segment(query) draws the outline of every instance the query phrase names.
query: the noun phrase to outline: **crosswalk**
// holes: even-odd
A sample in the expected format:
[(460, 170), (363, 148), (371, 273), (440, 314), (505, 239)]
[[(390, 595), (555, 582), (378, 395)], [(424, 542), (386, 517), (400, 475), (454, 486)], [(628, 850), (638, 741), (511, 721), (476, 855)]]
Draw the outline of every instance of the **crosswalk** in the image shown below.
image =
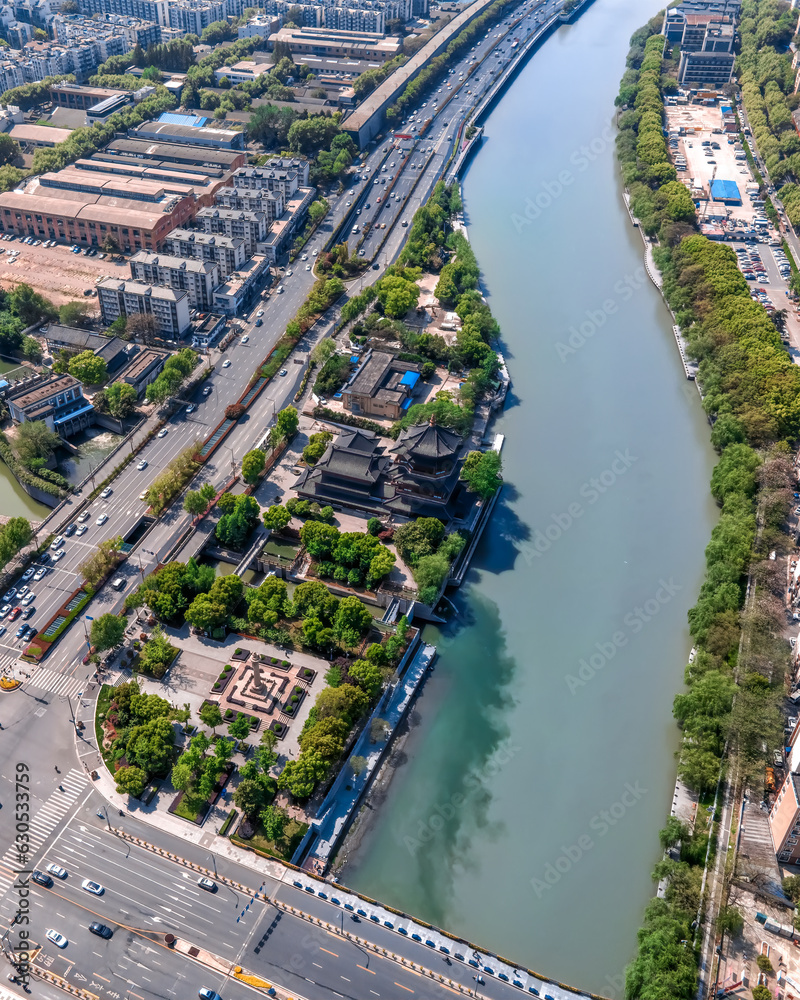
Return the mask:
[[(61, 784), (64, 791), (56, 789), (42, 805), (31, 821), (28, 832), (31, 862), (35, 861), (42, 844), (46, 841), (89, 783), (87, 778), (83, 772), (73, 768), (61, 777)], [(14, 881), (14, 876), (7, 874), (8, 869), (15, 870), (20, 866), (16, 845), (12, 844), (8, 847), (0, 860), (0, 900), (4, 896)]]
[(56, 695), (67, 696), (74, 696), (86, 683), (85, 679), (60, 673), (49, 668), (41, 667), (36, 670), (24, 686), (28, 688), (39, 688)]

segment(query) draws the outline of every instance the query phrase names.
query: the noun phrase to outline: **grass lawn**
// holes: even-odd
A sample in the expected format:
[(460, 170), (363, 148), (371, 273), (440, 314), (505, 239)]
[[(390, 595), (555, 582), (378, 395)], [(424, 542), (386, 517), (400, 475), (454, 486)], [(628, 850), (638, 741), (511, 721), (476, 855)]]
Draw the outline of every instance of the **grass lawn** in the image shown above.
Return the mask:
[(208, 804), (207, 799), (200, 795), (194, 795), (184, 794), (180, 802), (174, 811), (175, 814), (193, 822), (195, 821), (199, 814), (208, 808)]
[(98, 747), (106, 763), (111, 763), (103, 746), (104, 733), (102, 724), (105, 719), (112, 700), (114, 689), (112, 685), (104, 684), (101, 688), (98, 698), (95, 717), (95, 733)]
[(276, 843), (267, 838), (261, 825), (258, 825), (255, 835), (250, 840), (242, 840), (237, 837), (230, 838), (235, 842), (254, 848), (262, 852), (284, 860), (290, 860), (305, 834), (309, 825), (290, 818), (286, 826), (283, 839)]

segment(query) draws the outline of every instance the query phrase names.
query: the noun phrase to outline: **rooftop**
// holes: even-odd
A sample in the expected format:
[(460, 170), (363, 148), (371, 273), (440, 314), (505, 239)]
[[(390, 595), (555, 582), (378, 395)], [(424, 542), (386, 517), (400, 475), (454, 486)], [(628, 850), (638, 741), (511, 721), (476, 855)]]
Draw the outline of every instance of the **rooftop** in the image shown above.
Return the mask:
[(53, 395), (80, 384), (75, 378), (69, 375), (60, 375), (52, 378), (28, 391), (24, 391), (18, 394), (10, 393), (8, 397), (19, 409), (27, 409), (48, 399)]
[(20, 143), (31, 142), (49, 142), (57, 144), (66, 141), (72, 134), (72, 130), (49, 126), (42, 126), (27, 124), (18, 124), (13, 126), (9, 133), (12, 139)]

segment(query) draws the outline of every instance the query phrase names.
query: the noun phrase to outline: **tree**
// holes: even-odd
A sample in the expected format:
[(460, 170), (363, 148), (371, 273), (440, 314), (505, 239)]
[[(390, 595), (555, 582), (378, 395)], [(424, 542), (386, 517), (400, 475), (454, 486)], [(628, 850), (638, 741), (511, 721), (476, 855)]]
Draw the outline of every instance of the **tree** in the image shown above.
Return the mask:
[(269, 507), (263, 514), (263, 520), (266, 527), (273, 531), (278, 532), (282, 531), (290, 522), (291, 516), (285, 506), (278, 504)]
[[(115, 255), (121, 253), (122, 249), (119, 243), (111, 233), (107, 233), (102, 242), (101, 247), (104, 252)], [(61, 8), (63, 11), (63, 3)]]
[(372, 624), (372, 617), (369, 611), (359, 598), (352, 596), (341, 600), (334, 617), (333, 628), (335, 636), (346, 646), (355, 646), (366, 633)]
[(766, 975), (774, 972), (774, 968), (770, 959), (769, 956), (762, 953), (757, 956), (756, 963), (760, 971)]
[(143, 671), (151, 673), (157, 677), (163, 676), (163, 674), (175, 656), (175, 651), (163, 633), (160, 626), (156, 626), (148, 641), (145, 645), (140, 656), (140, 664)]
[(743, 917), (739, 909), (734, 906), (726, 906), (721, 908), (717, 918), (716, 927), (719, 932), (727, 932), (733, 936), (738, 936), (742, 931), (744, 924)]
[(38, 363), (42, 357), (42, 349), (38, 340), (31, 336), (26, 335), (23, 340), (21, 345), (24, 356), (29, 360)]
[(348, 668), (348, 673), (367, 694), (372, 701), (380, 692), (383, 682), (383, 675), (381, 669), (374, 664), (364, 659), (360, 659), (353, 662)]
[(242, 475), (244, 479), (248, 484), (253, 485), (257, 482), (260, 474), (265, 469), (266, 459), (266, 454), (260, 449), (256, 448), (248, 452), (244, 457), (242, 461)]
[(71, 301), (66, 303), (59, 308), (59, 321), (62, 325), (80, 327), (86, 325), (90, 319), (90, 304), (85, 300), (80, 301)]
[(105, 396), (111, 415), (119, 419), (126, 417), (135, 409), (138, 398), (136, 390), (133, 386), (125, 382), (119, 381), (111, 384), (105, 391)]
[(267, 787), (260, 779), (255, 778), (242, 778), (233, 795), (235, 804), (245, 816), (253, 816), (258, 814), (265, 806), (268, 796)]
[(125, 749), (129, 765), (140, 767), (149, 774), (165, 774), (174, 752), (174, 733), (171, 723), (165, 718), (159, 718), (135, 727), (131, 730)]
[(367, 522), (367, 530), (370, 535), (377, 536), (383, 528), (382, 522), (377, 517), (370, 517)]
[(388, 728), (386, 721), (380, 718), (373, 718), (370, 724), (370, 738), (373, 743), (383, 739), (386, 735)]
[(154, 341), (159, 328), (157, 319), (152, 313), (136, 313), (129, 316), (126, 323), (126, 332), (130, 338), (140, 340), (145, 344), (152, 344)]
[(108, 613), (92, 620), (90, 632), (91, 644), (99, 651), (110, 649), (120, 644), (124, 637), (127, 620), (122, 616)]
[(468, 454), (461, 471), (461, 478), (465, 480), (470, 491), (476, 493), (483, 499), (487, 499), (496, 493), (500, 483), (501, 458), (499, 452), (492, 450), (484, 453), (477, 451), (473, 451)]
[(281, 440), (291, 438), (297, 431), (299, 424), (299, 415), (297, 410), (293, 407), (289, 406), (280, 411), (277, 415), (275, 425), (275, 429), (279, 435)]
[(414, 281), (410, 281), (399, 275), (390, 275), (381, 280), (378, 295), (379, 299), (383, 306), (386, 315), (398, 319), (402, 318), (411, 309), (416, 307), (420, 292), (419, 287)]
[(24, 327), (32, 326), (45, 321), (54, 321), (59, 313), (50, 301), (34, 291), (30, 285), (20, 282), (8, 295), (8, 303), (13, 314), (17, 316), (22, 322)]
[(757, 985), (752, 988), (752, 994), (753, 1000), (772, 1000), (772, 993), (768, 987), (761, 985)]
[(268, 839), (275, 845), (283, 838), (288, 820), (287, 814), (273, 805), (270, 805), (260, 812), (260, 820), (265, 833)]
[(301, 799), (307, 799), (313, 792), (315, 785), (326, 775), (328, 768), (326, 762), (316, 755), (310, 754), (303, 754), (296, 760), (290, 760), (285, 766), (278, 779), (278, 787), (287, 789), (294, 798)]
[(236, 717), (228, 726), (228, 733), (233, 737), (240, 740), (244, 739), (249, 735), (251, 730), (249, 718), (245, 715), (240, 713)]
[(239, 403), (233, 403), (225, 407), (225, 418), (231, 420), (239, 420), (246, 412), (246, 407)]
[(349, 766), (354, 778), (358, 778), (364, 771), (367, 765), (367, 761), (365, 757), (358, 755), (352, 755), (348, 762)]
[(352, 685), (345, 684), (335, 688), (324, 688), (317, 697), (315, 704), (318, 719), (331, 718), (342, 719), (350, 728), (366, 711), (369, 704), (369, 698), (363, 690)]
[(211, 702), (205, 702), (201, 708), (199, 714), (200, 721), (205, 725), (215, 730), (217, 726), (222, 725), (223, 719), (220, 707), (217, 703)]
[(69, 363), (69, 373), (75, 378), (86, 384), (92, 385), (102, 383), (107, 377), (106, 361), (89, 349), (76, 355)]
[(61, 443), (59, 435), (50, 429), (43, 420), (26, 421), (18, 426), (16, 434), (16, 450), (23, 463), (27, 465), (37, 460), (41, 460), (40, 464), (49, 460)]
[(116, 789), (119, 794), (126, 794), (137, 798), (141, 796), (147, 784), (147, 775), (141, 768), (134, 766), (127, 766), (119, 769), (115, 775)]

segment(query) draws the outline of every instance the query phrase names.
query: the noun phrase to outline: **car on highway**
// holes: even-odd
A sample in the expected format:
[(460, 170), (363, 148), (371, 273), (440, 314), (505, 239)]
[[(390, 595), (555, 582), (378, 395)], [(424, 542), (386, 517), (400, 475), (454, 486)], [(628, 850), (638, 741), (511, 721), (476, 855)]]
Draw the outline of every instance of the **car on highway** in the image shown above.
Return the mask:
[(148, 464), (147, 460), (142, 459), (137, 465), (137, 469), (138, 471), (142, 471), (147, 468)]
[(11, 605), (5, 603), (0, 609), (0, 618), (3, 618), (7, 616), (11, 610)]
[(7, 628), (4, 626), (0, 626), (0, 637), (1, 637), (7, 632)]
[(219, 994), (208, 988), (203, 987), (198, 990), (198, 997), (202, 1000), (222, 1000)]
[(316, 247), (312, 252), (312, 256), (316, 256), (315, 257), (318, 255), (319, 251)]
[[(257, 327), (261, 327), (263, 324), (263, 320), (259, 318), (256, 320), (254, 325)], [(283, 289), (278, 289), (279, 292), (283, 291), (281, 290)]]
[(101, 525), (105, 524), (108, 520), (108, 515), (104, 513), (97, 518), (96, 523), (97, 525)]
[(47, 872), (56, 877), (62, 880), (66, 879), (68, 875), (68, 871), (62, 867), (54, 863), (52, 863), (47, 866)]
[(34, 882), (45, 887), (50, 887), (54, 884), (52, 878), (44, 872), (37, 870), (33, 870), (31, 877)]
[(103, 895), (104, 891), (104, 887), (100, 884), (92, 880), (84, 879), (81, 884), (81, 888), (88, 892), (97, 896)]
[(256, 313), (257, 317), (261, 317), (264, 315), (264, 311), (265, 310), (261, 309)]
[(232, 365), (230, 359), (226, 359), (222, 364), (222, 368), (228, 368)]
[(23, 611), (22, 616), (25, 619), (31, 618), (36, 612), (36, 607), (30, 606)]
[(76, 524), (70, 524), (64, 531), (64, 538), (70, 537), (75, 534), (76, 530)]
[(15, 639), (23, 639), (27, 635), (28, 629), (27, 624), (22, 624), (18, 629), (15, 635)]
[(33, 566), (25, 571), (22, 576), (22, 580), (25, 581), (31, 579), (35, 571)]
[(197, 881), (198, 886), (209, 892), (216, 892), (218, 888), (217, 883), (207, 877), (200, 877)]
[(7, 603), (13, 600), (17, 595), (17, 588), (11, 587), (5, 594), (3, 597), (3, 602)]
[(148, 490), (144, 490), (139, 496), (138, 498), (141, 502), (147, 500), (148, 496)]
[(84, 522), (88, 520), (91, 514), (87, 511), (84, 511), (78, 516), (77, 521)]
[(203, 390), (203, 395), (207, 396), (211, 394), (212, 390), (212, 386), (206, 386)]
[(49, 548), (53, 551), (55, 551), (61, 547), (64, 543), (64, 537), (60, 535), (54, 539)]
[(276, 290), (277, 295), (278, 294), (282, 294), (284, 291), (283, 285), (279, 285)]
[(15, 607), (8, 616), (10, 622), (15, 621), (22, 613), (21, 607)]
[(243, 344), (245, 344), (249, 342), (249, 335), (244, 335), (246, 336), (242, 337), (241, 342)]
[(290, 269), (289, 269), (285, 271), (285, 276), (287, 277), (292, 275), (293, 273), (294, 272)]
[(68, 939), (62, 934), (53, 929), (48, 929), (46, 933), (46, 938), (58, 947), (58, 948), (63, 949), (68, 945)]
[(30, 589), (27, 585), (21, 585), (17, 590), (17, 598), (19, 599), (28, 593), (29, 593)]
[(158, 432), (157, 436), (158, 438), (162, 438), (166, 436), (168, 434), (168, 430), (167, 428), (163, 428)]
[(100, 497), (106, 499), (112, 495), (113, 491), (111, 487), (107, 487), (101, 492)]
[(38, 582), (46, 575), (47, 571), (46, 567), (41, 567), (36, 570), (33, 577), (34, 581)]
[(81, 536), (86, 533), (88, 529), (86, 525), (82, 523), (77, 529), (77, 536)]
[(23, 606), (27, 606), (31, 604), (35, 599), (35, 595), (32, 591), (25, 596), (21, 602)]
[(186, 412), (187, 414), (191, 414), (195, 411), (196, 407), (194, 404), (191, 404), (187, 407)]
[(109, 939), (112, 937), (113, 933), (112, 929), (105, 924), (95, 921), (90, 924), (88, 929), (92, 933), (105, 939)]
[(287, 375), (287, 371), (286, 369), (282, 369), (279, 371), (279, 375), (281, 376), (285, 376)]
[(312, 267), (311, 264), (307, 264), (305, 269), (307, 270), (305, 271), (311, 271)]

